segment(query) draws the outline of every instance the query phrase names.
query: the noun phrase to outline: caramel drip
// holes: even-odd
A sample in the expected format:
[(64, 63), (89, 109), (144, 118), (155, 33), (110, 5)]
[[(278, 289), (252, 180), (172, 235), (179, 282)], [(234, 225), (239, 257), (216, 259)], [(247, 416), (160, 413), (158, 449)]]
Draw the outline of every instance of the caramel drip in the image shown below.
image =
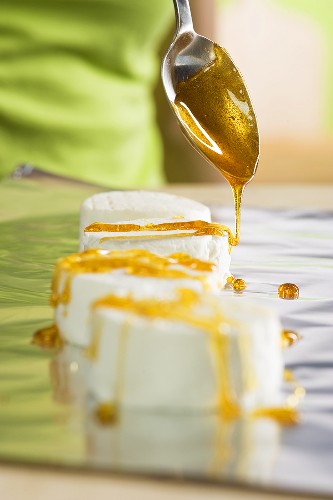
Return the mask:
[(287, 348), (293, 345), (299, 341), (302, 338), (301, 335), (296, 332), (292, 330), (282, 330), (281, 333), (281, 339), (282, 349)]
[[(150, 232), (187, 231), (193, 231), (193, 233), (180, 233), (179, 235), (169, 234), (160, 235), (159, 237), (173, 237), (178, 236), (182, 237), (191, 236), (206, 236), (204, 235), (221, 236), (228, 235), (229, 244), (233, 245), (234, 237), (232, 231), (227, 226), (216, 223), (211, 223), (199, 220), (193, 221), (180, 221), (156, 224), (151, 223), (143, 225), (127, 223), (117, 224), (112, 224), (97, 222), (91, 224), (85, 228), (84, 232), (104, 232), (117, 233), (140, 232)], [(125, 237), (113, 235), (107, 237), (103, 237), (101, 241), (112, 239), (128, 238), (128, 236)], [(157, 236), (145, 235), (143, 236), (139, 235), (130, 237), (135, 238), (144, 238), (155, 237)]]
[(63, 342), (60, 335), (59, 331), (56, 325), (52, 325), (38, 330), (33, 334), (32, 343), (37, 345), (42, 348), (49, 349), (53, 349), (62, 347)]
[(283, 407), (259, 408), (252, 413), (253, 417), (258, 418), (269, 418), (275, 420), (280, 424), (286, 426), (290, 426), (298, 424), (300, 420), (298, 411), (292, 407), (287, 406)]
[(224, 420), (229, 421), (238, 418), (241, 414), (241, 410), (236, 397), (231, 388), (229, 368), (230, 364), (230, 344), (228, 335), (222, 332), (221, 328), (223, 322), (231, 325), (235, 323), (224, 316), (221, 311), (218, 302), (211, 300), (212, 313), (209, 318), (211, 322), (206, 330), (209, 335), (212, 349), (216, 365), (217, 380), (218, 386), (218, 407), (220, 414)]
[(232, 275), (228, 276), (228, 277), (226, 281), (226, 285), (228, 286), (232, 286), (232, 284), (235, 279), (236, 278)]
[[(117, 423), (119, 416), (119, 407), (122, 398), (125, 373), (127, 341), (130, 327), (130, 318), (127, 318), (125, 322), (122, 325), (119, 337), (119, 341), (118, 345), (116, 373), (117, 375), (114, 390), (114, 396), (113, 401), (105, 402), (101, 404), (97, 407), (96, 414), (97, 419), (103, 424), (113, 425), (113, 424)], [(94, 359), (96, 359), (100, 341), (101, 332), (100, 325), (97, 329), (97, 336), (94, 330), (93, 335), (92, 344), (89, 349), (93, 346), (94, 354)]]
[[(206, 272), (211, 272), (215, 269), (215, 265), (211, 262), (202, 261), (191, 257), (183, 253), (175, 253), (165, 257), (154, 254), (145, 250), (108, 251), (97, 249), (90, 249), (58, 260), (53, 278), (52, 285), (51, 305), (56, 306), (60, 304), (69, 304), (71, 296), (71, 284), (73, 276), (82, 273), (107, 273), (119, 269), (123, 269), (128, 274), (145, 277), (152, 277), (174, 279), (178, 279), (182, 278), (199, 280), (206, 284), (207, 280), (205, 275), (201, 274), (193, 274), (189, 271)], [(182, 265), (186, 269), (174, 269), (178, 265)], [(60, 284), (62, 279), (64, 279), (64, 283)]]
[(252, 414), (254, 417), (261, 418), (271, 418), (276, 420), (282, 425), (288, 426), (297, 425), (300, 421), (298, 407), (305, 394), (305, 390), (295, 378), (292, 372), (286, 369), (284, 372), (284, 379), (293, 386), (293, 392), (287, 397), (287, 401), (285, 405), (281, 407), (260, 408), (255, 410)]
[(173, 260), (177, 263), (185, 266), (196, 271), (212, 272), (215, 268), (215, 264), (211, 262), (206, 261), (202, 261), (198, 259), (192, 257), (187, 254), (179, 252), (171, 254), (167, 257)]
[(284, 379), (285, 381), (291, 383), (295, 381), (294, 376), (292, 371), (288, 369), (285, 369), (284, 372)]
[(232, 434), (232, 429), (233, 423), (231, 420), (225, 421), (221, 418), (217, 427), (215, 435), (213, 439), (212, 446), (214, 452), (211, 464), (209, 465), (208, 472), (210, 476), (215, 477), (220, 477), (221, 473), (230, 460), (233, 455), (233, 449), (230, 443), (230, 437)]
[(102, 332), (101, 326), (102, 327), (101, 323), (97, 320), (98, 324), (95, 322), (91, 339), (89, 346), (85, 349), (85, 353), (86, 357), (92, 361), (95, 361), (98, 357)]
[(226, 335), (222, 335), (214, 329), (210, 331), (210, 340), (212, 345), (212, 349), (215, 354), (217, 376), (218, 388), (218, 408), (220, 413), (224, 420), (233, 420), (241, 416), (241, 410), (236, 397), (231, 389), (229, 369), (230, 356), (229, 341), (228, 337)]
[(247, 284), (244, 279), (238, 278), (232, 281), (231, 285), (234, 291), (239, 292), (244, 290), (247, 288)]
[(204, 329), (208, 331), (211, 323), (209, 318), (203, 317), (200, 321), (200, 316), (196, 317), (188, 308), (199, 302), (199, 296), (196, 292), (189, 289), (179, 289), (177, 298), (173, 300), (160, 300), (151, 298), (139, 300), (133, 298), (130, 294), (126, 296), (107, 295), (98, 300), (93, 304), (93, 308), (105, 307), (110, 308), (114, 308), (122, 310), (152, 318), (161, 318), (178, 320), (186, 322)]
[(256, 170), (259, 154), (259, 136), (255, 116), (251, 102), (241, 76), (224, 49), (214, 44), (215, 59), (193, 76), (177, 85), (174, 109), (188, 138), (200, 152), (215, 168), (219, 170), (229, 183), (233, 192), (235, 208), (236, 232), (232, 239), (232, 245), (236, 245), (239, 240), (241, 200), (244, 187), (253, 177)]
[(95, 416), (97, 420), (98, 420), (100, 424), (105, 425), (115, 424), (117, 422), (118, 418), (118, 409), (116, 405), (112, 403), (102, 403), (97, 406), (95, 413)]
[(297, 285), (292, 283), (282, 283), (278, 288), (278, 294), (279, 298), (289, 300), (293, 300), (298, 299), (299, 295), (299, 289)]

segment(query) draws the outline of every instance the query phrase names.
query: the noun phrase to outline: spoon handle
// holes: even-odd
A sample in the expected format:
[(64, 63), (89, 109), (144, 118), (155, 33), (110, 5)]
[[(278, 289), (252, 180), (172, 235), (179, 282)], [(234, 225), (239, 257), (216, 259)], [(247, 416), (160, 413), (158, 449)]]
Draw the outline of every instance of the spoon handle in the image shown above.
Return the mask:
[(193, 25), (191, 13), (190, 9), (189, 0), (173, 0), (175, 10), (177, 34), (188, 31), (193, 31)]

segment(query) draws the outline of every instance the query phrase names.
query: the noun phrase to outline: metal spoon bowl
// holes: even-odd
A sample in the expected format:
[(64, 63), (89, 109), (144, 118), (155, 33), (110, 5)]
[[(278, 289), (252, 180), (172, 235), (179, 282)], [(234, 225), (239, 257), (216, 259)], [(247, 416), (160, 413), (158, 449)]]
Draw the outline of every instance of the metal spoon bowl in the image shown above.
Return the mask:
[[(169, 102), (184, 135), (194, 148), (210, 163), (222, 173), (229, 183), (238, 184), (244, 184), (251, 180), (256, 171), (259, 155), (259, 135), (254, 110), (243, 79), (226, 50), (207, 38), (199, 35), (194, 31), (190, 9), (189, 0), (173, 0), (176, 18), (176, 34), (162, 62), (162, 79)], [(202, 93), (195, 91), (196, 95), (192, 101), (188, 102), (186, 94), (181, 97), (182, 82), (187, 82), (192, 76), (199, 76), (202, 87)], [(210, 150), (217, 150), (210, 146), (217, 141), (219, 154), (212, 155)], [(207, 70), (208, 78), (203, 77)], [(202, 130), (205, 137), (199, 136)], [(184, 104), (187, 111), (184, 116)]]

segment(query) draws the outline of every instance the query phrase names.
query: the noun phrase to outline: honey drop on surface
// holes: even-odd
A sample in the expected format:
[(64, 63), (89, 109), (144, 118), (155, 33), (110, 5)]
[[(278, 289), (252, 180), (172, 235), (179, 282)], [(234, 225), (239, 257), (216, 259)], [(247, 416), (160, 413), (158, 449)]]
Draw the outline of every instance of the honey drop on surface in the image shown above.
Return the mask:
[(116, 405), (112, 403), (101, 403), (97, 408), (95, 414), (96, 417), (99, 423), (103, 425), (109, 425), (114, 424), (117, 422), (118, 418), (118, 410)]
[(53, 349), (58, 348), (62, 346), (63, 342), (60, 336), (57, 326), (53, 324), (53, 325), (46, 327), (36, 331), (33, 336), (32, 341), (33, 344), (37, 345), (42, 348), (49, 349)]
[(295, 382), (295, 378), (293, 372), (290, 370), (285, 368), (283, 377), (286, 382)]
[(292, 330), (287, 330), (285, 329), (281, 331), (281, 338), (282, 348), (287, 348), (293, 345), (299, 341), (302, 337), (296, 332)]
[(298, 299), (299, 295), (299, 290), (298, 286), (292, 283), (283, 283), (285, 284), (281, 284), (278, 288), (278, 294), (279, 298), (287, 300), (293, 300)]
[(235, 279), (236, 278), (232, 275), (231, 275), (227, 278), (226, 283), (228, 285), (232, 285), (232, 284)]
[(242, 291), (246, 289), (247, 288), (247, 284), (246, 284), (245, 280), (241, 279), (242, 278), (237, 278), (232, 281), (232, 287), (234, 291)]

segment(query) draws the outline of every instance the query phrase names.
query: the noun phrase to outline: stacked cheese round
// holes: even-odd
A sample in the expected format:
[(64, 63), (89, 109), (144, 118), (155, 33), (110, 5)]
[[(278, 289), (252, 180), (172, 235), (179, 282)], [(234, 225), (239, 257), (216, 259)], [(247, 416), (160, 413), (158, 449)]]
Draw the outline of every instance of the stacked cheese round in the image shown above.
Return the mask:
[(56, 265), (52, 287), (52, 304), (55, 308), (55, 321), (61, 337), (65, 340), (77, 345), (86, 346), (89, 342), (89, 325), (91, 304), (103, 295), (112, 293), (123, 296), (130, 292), (137, 297), (158, 297), (165, 299), (172, 297), (175, 289), (184, 287), (203, 292), (205, 290), (218, 290), (219, 276), (213, 263), (196, 259), (184, 254), (178, 254), (162, 257), (143, 250), (108, 251), (95, 249), (82, 252), (60, 259)]
[(139, 298), (130, 293), (124, 296), (109, 295), (94, 303), (91, 327), (91, 371), (89, 379), (90, 390), (98, 401), (127, 407), (142, 408), (167, 411), (218, 410), (223, 417), (232, 418), (239, 416), (242, 411), (249, 411), (255, 408), (276, 405), (283, 374), (283, 367), (280, 336), (281, 326), (275, 312), (269, 308), (237, 299), (227, 299), (211, 294), (201, 294), (189, 289), (177, 290), (175, 297)]
[(81, 209), (81, 245), (85, 250), (59, 260), (56, 267), (52, 289), (52, 302), (55, 308), (55, 320), (61, 336), (66, 341), (86, 348), (90, 358), (88, 382), (88, 389), (98, 404), (105, 404), (117, 411), (118, 407), (181, 412), (215, 411), (225, 418), (232, 419), (256, 409), (277, 405), (283, 374), (280, 333), (281, 329), (277, 314), (271, 309), (243, 300), (227, 299), (216, 293), (224, 284), (230, 273), (229, 228), (210, 222), (210, 209), (194, 201), (160, 193), (142, 192), (112, 192), (96, 195), (84, 202)]
[(81, 238), (85, 227), (95, 222), (112, 223), (152, 217), (165, 218), (183, 217), (192, 220), (198, 220), (211, 221), (211, 216), (209, 208), (201, 203), (190, 199), (166, 193), (145, 191), (112, 191), (96, 194), (85, 200), (81, 206), (80, 217), (80, 238)]

